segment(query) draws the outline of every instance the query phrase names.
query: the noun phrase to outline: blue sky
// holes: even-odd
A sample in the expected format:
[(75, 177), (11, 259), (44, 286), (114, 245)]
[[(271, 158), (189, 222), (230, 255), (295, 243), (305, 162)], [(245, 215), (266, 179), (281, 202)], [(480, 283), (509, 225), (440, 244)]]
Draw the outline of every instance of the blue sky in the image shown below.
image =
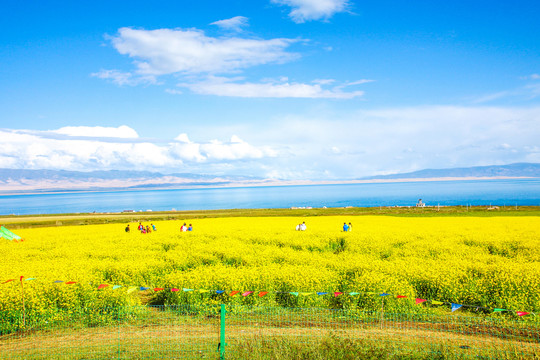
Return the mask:
[(384, 1), (306, 0), (214, 1), (203, 0), (195, 2), (147, 1), (58, 1), (2, 2), (0, 12), (0, 142), (0, 168), (92, 170), (121, 169), (250, 176), (286, 179), (336, 180), (431, 168), (443, 168), (540, 161), (540, 4), (529, 1), (500, 2)]

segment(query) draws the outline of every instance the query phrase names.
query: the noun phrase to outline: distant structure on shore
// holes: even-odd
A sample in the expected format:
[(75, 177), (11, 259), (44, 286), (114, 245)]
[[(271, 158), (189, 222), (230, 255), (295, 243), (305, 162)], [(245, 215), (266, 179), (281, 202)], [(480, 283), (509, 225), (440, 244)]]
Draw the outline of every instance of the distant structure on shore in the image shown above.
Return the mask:
[(416, 207), (425, 207), (426, 205), (427, 204), (423, 203), (422, 199), (419, 199), (416, 205)]

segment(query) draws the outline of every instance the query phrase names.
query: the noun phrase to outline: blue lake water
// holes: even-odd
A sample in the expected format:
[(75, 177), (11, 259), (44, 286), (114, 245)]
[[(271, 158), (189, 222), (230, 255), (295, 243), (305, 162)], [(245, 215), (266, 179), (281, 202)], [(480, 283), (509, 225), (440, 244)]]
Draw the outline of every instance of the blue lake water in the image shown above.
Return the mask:
[(81, 192), (0, 196), (0, 214), (43, 214), (93, 212), (119, 212), (125, 210), (146, 211), (191, 210), (258, 208), (321, 207), (342, 207), (346, 206), (365, 207), (388, 206), (414, 206), (420, 197), (426, 205), (504, 205), (508, 206), (521, 205), (533, 205), (540, 206), (540, 179), (449, 181), (384, 183), (329, 185), (216, 188), (168, 190)]

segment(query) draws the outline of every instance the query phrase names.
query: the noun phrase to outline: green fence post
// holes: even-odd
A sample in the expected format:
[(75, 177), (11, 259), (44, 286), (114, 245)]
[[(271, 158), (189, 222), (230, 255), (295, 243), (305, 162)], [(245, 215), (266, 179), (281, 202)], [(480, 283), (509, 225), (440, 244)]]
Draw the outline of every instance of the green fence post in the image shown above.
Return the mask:
[(220, 353), (220, 359), (224, 359), (225, 353), (225, 349), (226, 345), (225, 340), (225, 317), (226, 311), (225, 304), (221, 304), (221, 308), (220, 313), (221, 314), (220, 321), (221, 326), (220, 337), (219, 349)]

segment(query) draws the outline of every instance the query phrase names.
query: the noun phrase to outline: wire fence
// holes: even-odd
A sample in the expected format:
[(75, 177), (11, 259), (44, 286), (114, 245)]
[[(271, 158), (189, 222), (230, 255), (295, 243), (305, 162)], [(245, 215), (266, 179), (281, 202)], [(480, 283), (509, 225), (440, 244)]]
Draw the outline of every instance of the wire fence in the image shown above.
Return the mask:
[[(46, 323), (28, 322), (18, 331), (0, 334), (0, 359), (152, 359), (203, 358), (207, 359), (352, 358), (362, 359), (364, 354), (381, 354), (380, 358), (425, 358), (540, 359), (540, 325), (536, 319), (525, 321), (489, 317), (458, 315), (396, 314), (380, 312), (337, 310), (318, 308), (291, 308), (252, 306), (212, 305), (205, 306), (181, 305), (177, 306), (149, 306), (109, 309), (87, 309), (83, 312), (59, 312), (55, 320)], [(23, 319), (11, 319), (22, 323)]]

